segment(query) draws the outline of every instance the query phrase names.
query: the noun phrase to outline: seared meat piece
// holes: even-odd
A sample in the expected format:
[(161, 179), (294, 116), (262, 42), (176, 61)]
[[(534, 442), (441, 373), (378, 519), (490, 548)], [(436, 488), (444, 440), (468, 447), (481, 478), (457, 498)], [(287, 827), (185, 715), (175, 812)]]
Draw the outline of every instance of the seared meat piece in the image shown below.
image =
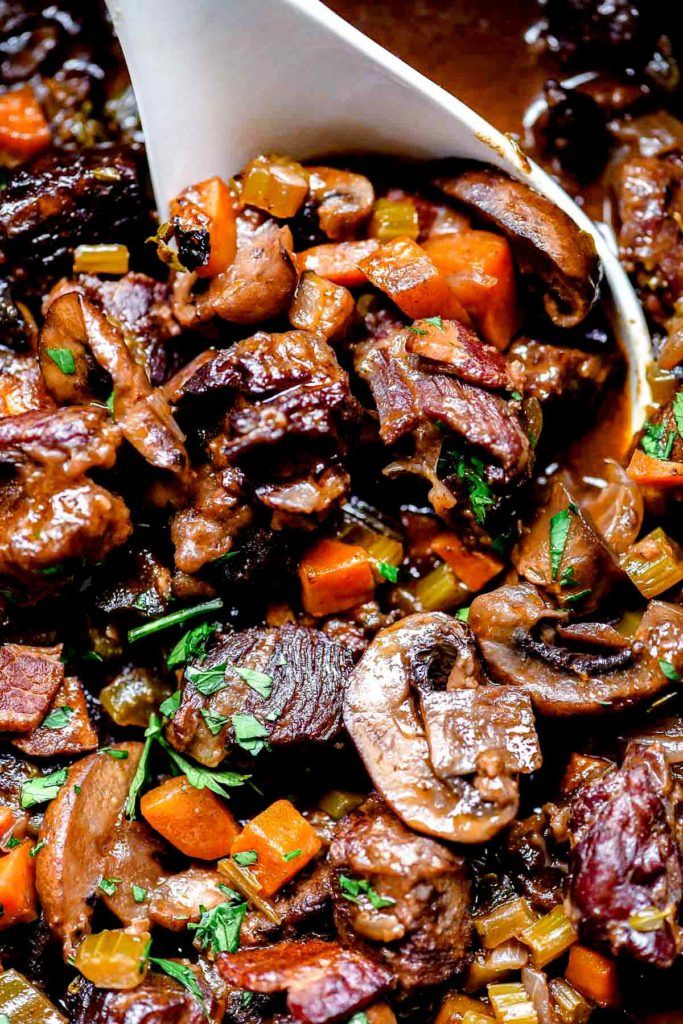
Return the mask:
[[(107, 849), (102, 868), (103, 877), (120, 879), (113, 894), (100, 894), (103, 901), (125, 926), (135, 925), (138, 931), (156, 925), (175, 931), (183, 930), (189, 921), (198, 921), (202, 912), (201, 907), (210, 910), (227, 899), (217, 886), (226, 880), (216, 871), (205, 867), (190, 867), (182, 871), (171, 872), (164, 867), (164, 857), (168, 858), (169, 848), (144, 822), (123, 820), (118, 824)], [(133, 884), (147, 890), (143, 902), (135, 901), (132, 892)]]
[(440, 328), (425, 324), (425, 331), (418, 325), (407, 338), (406, 350), (425, 359), (421, 368), (431, 372), (450, 373), (469, 383), (490, 389), (513, 390), (514, 384), (507, 361), (496, 348), (480, 341), (473, 330), (455, 320), (442, 320)]
[(577, 647), (557, 644), (552, 629), (553, 624), (567, 622), (570, 612), (556, 610), (529, 584), (503, 586), (487, 594), (479, 595), (472, 603), (468, 621), (476, 637), (489, 671), (498, 682), (521, 687), (529, 693), (536, 708), (547, 715), (597, 714), (624, 708), (655, 694), (669, 684), (660, 662), (669, 660), (678, 674), (683, 670), (683, 610), (676, 605), (656, 600), (651, 601), (628, 648), (619, 647), (605, 653), (601, 642), (596, 650), (585, 650), (586, 632)]
[(60, 659), (61, 647), (44, 648), (5, 644), (0, 647), (0, 732), (30, 733), (40, 725), (64, 680), (64, 667)]
[[(226, 756), (226, 748), (234, 744), (233, 716), (240, 713), (255, 716), (267, 734), (264, 738), (274, 747), (326, 742), (337, 736), (341, 728), (342, 704), (345, 685), (353, 663), (349, 652), (317, 630), (294, 626), (286, 626), (276, 629), (251, 628), (238, 633), (221, 635), (203, 661), (190, 667), (190, 675), (214, 670), (217, 689), (210, 695), (202, 694), (187, 678), (184, 683), (182, 702), (169, 727), (168, 735), (175, 748), (187, 752), (202, 764), (215, 766)], [(248, 679), (252, 673), (259, 673), (258, 680)]]
[(169, 285), (139, 273), (130, 273), (117, 280), (105, 280), (89, 275), (79, 275), (76, 279), (61, 281), (50, 295), (49, 302), (68, 291), (77, 290), (102, 311), (123, 333), (134, 360), (144, 367), (152, 385), (156, 387), (165, 381), (173, 364), (168, 348), (169, 343), (180, 335), (181, 330), (171, 311), (171, 295)]
[(418, 356), (409, 351), (412, 341), (411, 331), (402, 331), (380, 341), (373, 340), (359, 346), (356, 352), (356, 371), (369, 385), (379, 414), (381, 439), (390, 445), (425, 421), (443, 423), (500, 465), (511, 475), (519, 473), (526, 467), (529, 455), (529, 444), (518, 417), (508, 402), (500, 397), (448, 374), (449, 366), (441, 373), (425, 371)]
[(96, 608), (108, 614), (127, 612), (152, 618), (164, 614), (171, 594), (171, 572), (153, 551), (147, 548), (134, 546), (122, 550), (118, 554), (115, 566), (106, 566), (104, 577), (96, 576), (93, 583), (93, 598)]
[(175, 279), (173, 297), (173, 312), (180, 324), (187, 328), (197, 327), (216, 316), (235, 323), (249, 325), (273, 319), (287, 311), (297, 283), (297, 273), (293, 260), (293, 243), (290, 229), (270, 220), (254, 225), (247, 216), (238, 218), (238, 247), (234, 262), (222, 273), (211, 279), (208, 290), (193, 295), (196, 274), (179, 274)]
[(48, 726), (41, 724), (28, 736), (12, 740), (14, 744), (25, 755), (36, 758), (72, 756), (92, 750), (98, 746), (98, 737), (92, 725), (83, 689), (78, 679), (74, 677), (66, 677), (52, 701), (48, 713), (62, 710), (67, 716), (66, 722), (57, 726)]
[[(591, 522), (562, 482), (555, 481), (547, 505), (541, 509), (516, 546), (511, 559), (520, 575), (552, 596), (561, 604), (573, 600), (572, 595), (584, 593), (579, 605), (584, 612), (597, 607), (604, 596), (619, 584), (629, 586), (629, 582), (615, 555), (607, 546)], [(551, 531), (558, 515), (565, 518), (567, 527), (566, 538), (557, 558), (558, 544), (552, 540)]]
[(644, 291), (646, 307), (651, 314), (661, 321), (670, 314), (676, 301), (683, 293), (683, 238), (679, 224), (683, 213), (683, 158), (679, 152), (661, 157), (645, 157), (637, 156), (627, 159), (618, 169), (615, 182), (621, 226), (619, 236), (620, 252), (626, 267)]
[(233, 465), (219, 471), (206, 464), (196, 472), (193, 488), (192, 503), (175, 514), (171, 522), (171, 538), (175, 546), (175, 564), (182, 572), (195, 573), (205, 565), (228, 553), (233, 548), (235, 536), (252, 521), (252, 511), (245, 497), (246, 481), (242, 471)]
[(471, 210), (508, 236), (522, 273), (539, 277), (543, 284), (545, 309), (553, 322), (562, 327), (572, 327), (584, 319), (597, 299), (601, 270), (594, 243), (590, 235), (582, 231), (566, 213), (528, 185), (489, 167), (476, 167), (464, 171), (454, 178), (439, 179), (436, 183), (447, 195), (463, 203)]
[(144, 219), (142, 211), (142, 192), (135, 162), (124, 150), (104, 149), (84, 149), (77, 152), (51, 151), (14, 171), (4, 192), (0, 210), (0, 250), (16, 273), (31, 275), (31, 284), (47, 275), (52, 276), (70, 269), (74, 247), (82, 242), (125, 242)]
[[(520, 339), (512, 344), (508, 354), (510, 359), (521, 362), (523, 369), (523, 389), (525, 396), (536, 398), (543, 405), (552, 405), (579, 400), (583, 403), (589, 403), (600, 394), (612, 370), (613, 360), (602, 355), (587, 353), (578, 349), (543, 343), (535, 340)], [(577, 408), (572, 404), (573, 411)]]
[(287, 886), (284, 894), (278, 894), (270, 901), (279, 919), (277, 923), (260, 911), (255, 910), (247, 913), (240, 931), (240, 942), (242, 946), (261, 945), (276, 938), (285, 938), (290, 940), (299, 937), (302, 928), (315, 931), (315, 924), (323, 921), (332, 904), (332, 872), (328, 862), (319, 860), (314, 862), (312, 873), (298, 876)]
[[(570, 824), (572, 847), (570, 870), (570, 894), (572, 906), (583, 932), (592, 941), (606, 945), (614, 955), (626, 952), (641, 960), (662, 968), (670, 967), (683, 945), (678, 919), (683, 887), (683, 870), (672, 801), (672, 782), (664, 750), (658, 744), (642, 745), (635, 743), (629, 746), (621, 768), (613, 767), (578, 789), (573, 797)], [(638, 927), (637, 914), (659, 912), (662, 918), (653, 929)]]
[(505, 865), (515, 883), (539, 913), (546, 913), (562, 902), (564, 881), (566, 876), (566, 864), (556, 853), (546, 811), (540, 811), (512, 824), (505, 838), (503, 857)]
[(300, 459), (280, 467), (279, 479), (259, 485), (255, 490), (256, 496), (262, 504), (273, 510), (272, 525), (274, 529), (297, 528), (305, 529), (310, 523), (310, 518), (321, 520), (337, 507), (350, 488), (350, 476), (339, 464), (328, 465), (323, 459)]
[[(374, 783), (388, 804), (413, 829), (452, 841), (485, 842), (515, 817), (518, 804), (517, 771), (530, 771), (541, 762), (528, 701), (514, 701), (505, 687), (477, 688), (482, 672), (471, 632), (465, 624), (442, 613), (412, 615), (379, 632), (352, 673), (345, 696), (344, 722)], [(517, 733), (524, 739), (517, 749)]]
[(204, 996), (204, 1007), (194, 996), (166, 974), (148, 973), (140, 985), (130, 991), (114, 991), (97, 988), (81, 979), (72, 1017), (73, 1024), (202, 1024), (222, 1018), (222, 1009), (198, 969), (193, 969)]
[(120, 431), (105, 409), (93, 406), (84, 407), (77, 406), (53, 411), (33, 412), (0, 420), (0, 462), (22, 465), (34, 465), (46, 471), (59, 471), (64, 475), (73, 479), (94, 468), (110, 468), (114, 463), (117, 449), (121, 439)]
[(56, 937), (62, 942), (65, 960), (72, 954), (81, 938), (88, 933), (93, 910), (92, 901), (99, 881), (102, 876), (107, 847), (111, 841), (142, 752), (142, 743), (128, 742), (115, 746), (126, 757), (116, 758), (106, 753), (94, 753), (74, 763), (58, 795), (47, 808), (39, 836), (44, 843), (35, 858), (37, 890), (46, 920)]
[(347, 1018), (368, 1005), (389, 988), (393, 980), (389, 971), (360, 953), (337, 944), (314, 939), (303, 942), (287, 942), (268, 947), (218, 954), (216, 961), (219, 972), (229, 984), (262, 993), (286, 991), (288, 1008), (295, 1019), (305, 1024), (326, 1024)]
[(33, 354), (17, 354), (13, 350), (0, 348), (0, 418), (19, 415), (23, 413), (51, 409), (56, 405), (46, 390), (37, 359)]
[[(334, 877), (334, 901), (335, 923), (343, 942), (360, 946), (370, 955), (379, 958), (391, 969), (403, 991), (448, 982), (463, 968), (472, 928), (469, 908), (469, 884), (463, 859), (439, 843), (409, 831), (377, 795), (373, 795), (358, 809), (339, 821), (329, 853), (329, 861), (336, 870)], [(368, 899), (361, 896), (352, 901), (342, 882), (345, 877), (369, 883), (386, 905), (376, 910)]]

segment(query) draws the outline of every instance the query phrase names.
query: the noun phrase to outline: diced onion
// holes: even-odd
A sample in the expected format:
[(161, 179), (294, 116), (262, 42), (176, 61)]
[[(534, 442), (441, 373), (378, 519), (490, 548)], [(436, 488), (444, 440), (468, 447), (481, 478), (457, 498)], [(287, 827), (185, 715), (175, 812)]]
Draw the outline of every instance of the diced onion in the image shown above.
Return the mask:
[(492, 1024), (492, 1019), (490, 1016), (480, 1013), (472, 1011), (467, 1011), (462, 1018), (462, 1024)]
[(662, 928), (666, 923), (674, 920), (675, 912), (675, 908), (672, 904), (662, 909), (652, 906), (635, 912), (629, 916), (628, 921), (630, 927), (637, 931), (644, 932), (656, 931)]
[(488, 985), (488, 995), (498, 1024), (539, 1024), (538, 1015), (522, 984), (518, 983)]
[(133, 934), (122, 929), (116, 929), (88, 935), (82, 940), (76, 952), (74, 965), (83, 975), (97, 987), (118, 990), (128, 990), (136, 988), (142, 981), (148, 966), (148, 954), (151, 938), (148, 932)]
[(488, 913), (474, 917), (474, 923), (483, 945), (488, 948), (493, 948), (510, 939), (517, 937), (524, 931), (533, 925), (537, 918), (526, 899), (518, 898), (506, 902)]
[(529, 957), (528, 949), (518, 941), (510, 940), (491, 950), (480, 950), (473, 959), (468, 970), (464, 987), (469, 992), (475, 992), (488, 984), (499, 981), (513, 972), (519, 970), (527, 965)]
[(95, 245), (79, 245), (74, 251), (73, 269), (74, 273), (126, 275), (129, 268), (129, 252), (127, 246), (118, 244), (99, 244)]
[(557, 906), (549, 913), (525, 930), (521, 936), (522, 941), (531, 948), (534, 963), (537, 968), (541, 968), (564, 953), (578, 938), (577, 930), (568, 917), (562, 906)]

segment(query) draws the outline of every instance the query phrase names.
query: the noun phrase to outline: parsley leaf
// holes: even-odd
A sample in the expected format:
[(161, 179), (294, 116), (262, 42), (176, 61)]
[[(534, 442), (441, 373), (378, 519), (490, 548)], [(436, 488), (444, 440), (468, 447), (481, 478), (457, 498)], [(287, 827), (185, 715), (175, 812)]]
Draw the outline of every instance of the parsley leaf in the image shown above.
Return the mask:
[(644, 433), (641, 439), (640, 445), (643, 451), (650, 456), (661, 460), (665, 460), (669, 458), (675, 437), (675, 430), (667, 431), (663, 424), (655, 424), (647, 422), (644, 428)]
[(182, 697), (182, 691), (178, 690), (163, 701), (159, 706), (159, 713), (166, 718), (172, 718), (179, 709)]
[(565, 606), (575, 606), (585, 599), (591, 592), (591, 588), (586, 588), (566, 596), (562, 598), (562, 604)]
[(57, 708), (48, 715), (41, 724), (41, 727), (51, 730), (61, 730), (67, 726), (73, 714), (73, 708), (67, 705), (64, 705)]
[(233, 860), (239, 865), (245, 867), (253, 865), (258, 859), (258, 853), (254, 850), (246, 850), (248, 851), (238, 852), (233, 855)]
[(219, 714), (210, 712), (206, 709), (202, 708), (201, 713), (212, 735), (215, 736), (226, 726), (230, 724), (230, 717)]
[(570, 565), (563, 570), (560, 577), (560, 586), (564, 588), (573, 586), (577, 583), (575, 576), (574, 567)]
[(222, 952), (234, 952), (239, 948), (240, 938), (240, 929), (246, 913), (247, 902), (241, 899), (239, 903), (225, 902), (208, 911), (199, 906), (203, 913), (198, 923), (192, 923), (188, 924), (188, 930), (196, 931), (196, 941), (200, 948), (209, 949), (214, 954)]
[(165, 973), (178, 982), (195, 997), (202, 1007), (207, 1020), (209, 1019), (204, 1000), (204, 996), (193, 971), (188, 966), (169, 960), (161, 958), (150, 957), (149, 962), (160, 968)]
[(421, 318), (422, 322), (423, 322), (435, 327), (440, 330), (444, 330), (442, 316), (435, 316), (433, 317), (427, 317)]
[(125, 815), (130, 819), (134, 818), (137, 798), (147, 776), (147, 768), (153, 742), (161, 734), (161, 724), (158, 715), (151, 713), (148, 726), (145, 732), (145, 741), (140, 759), (134, 775), (131, 784), (124, 808)]
[(458, 609), (455, 613), (455, 618), (461, 621), (467, 622), (469, 618), (470, 606)]
[(371, 904), (373, 908), (378, 910), (395, 904), (395, 900), (387, 897), (381, 897), (367, 880), (363, 879), (354, 879), (348, 876), (341, 874), (339, 876), (339, 882), (343, 897), (351, 902), (355, 904), (360, 904), (362, 896), (366, 897)]
[(428, 335), (428, 331), (420, 328), (414, 324), (408, 328), (411, 332), (417, 335), (424, 336)]
[(46, 843), (46, 839), (42, 839), (34, 846), (33, 846), (29, 852), (29, 857), (33, 858), (45, 847)]
[(224, 606), (221, 598), (216, 598), (190, 608), (182, 609), (132, 629), (128, 633), (128, 643), (133, 643), (148, 636), (194, 618), (219, 610)]
[(50, 801), (57, 796), (62, 785), (67, 781), (67, 768), (61, 768), (45, 776), (30, 779), (22, 784), (20, 798), (20, 806), (22, 810), (26, 810), (36, 805)]
[(225, 787), (241, 786), (250, 776), (228, 771), (217, 772), (195, 764), (183, 757), (168, 744), (164, 737), (159, 735), (157, 739), (171, 759), (185, 776), (190, 784), (199, 790), (207, 788), (218, 795), (227, 799), (230, 795)]
[(387, 580), (392, 583), (396, 583), (398, 580), (398, 575), (399, 571), (397, 567), (389, 563), (381, 561), (377, 563), (377, 568), (380, 574)]
[(10, 850), (20, 845), (21, 845), (21, 841), (15, 836), (11, 836), (8, 841), (4, 844), (6, 849)]
[(288, 852), (283, 855), (283, 859), (287, 862), (289, 862), (302, 855), (302, 851), (300, 848)]
[(243, 668), (238, 666), (234, 666), (235, 672), (246, 682), (248, 686), (265, 699), (270, 697), (272, 689), (272, 680), (271, 676), (261, 672), (247, 668)]
[(131, 886), (131, 890), (133, 898), (136, 903), (142, 903), (147, 899), (148, 891), (147, 889), (138, 885), (134, 883)]
[(672, 663), (664, 659), (659, 659), (659, 666), (666, 678), (673, 682), (681, 682), (681, 677)]
[(492, 491), (485, 478), (485, 466), (482, 460), (474, 456), (466, 456), (454, 450), (443, 443), (437, 469), (441, 475), (454, 476), (461, 481), (467, 492), (472, 512), (476, 522), (480, 525), (484, 524), (490, 506), (495, 505), (495, 499)]
[(369, 1024), (369, 1019), (367, 1015), (364, 1011), (361, 1011), (356, 1013), (348, 1020), (347, 1024)]
[(185, 672), (185, 676), (195, 687), (202, 694), (208, 696), (212, 695), (221, 690), (225, 689), (229, 684), (225, 677), (225, 671), (227, 667), (227, 662), (224, 662), (219, 665), (206, 669), (196, 668), (190, 665)]
[(168, 655), (166, 663), (168, 668), (175, 668), (202, 657), (205, 653), (207, 644), (210, 638), (217, 629), (217, 624), (203, 623), (184, 634)]
[(571, 520), (572, 508), (566, 508), (554, 514), (550, 519), (549, 536), (551, 579), (556, 581), (566, 544)]
[(232, 723), (235, 735), (235, 740), (238, 745), (254, 756), (258, 755), (262, 750), (268, 746), (267, 741), (270, 734), (266, 728), (254, 715), (241, 713), (232, 714)]
[(104, 754), (116, 760), (126, 760), (129, 756), (129, 751), (110, 747), (100, 748), (99, 753)]
[(98, 884), (99, 889), (109, 896), (113, 895), (117, 892), (118, 886), (121, 883), (121, 879), (115, 878), (101, 878)]
[(240, 554), (240, 550), (232, 549), (231, 550), (219, 556), (211, 562), (212, 565), (221, 565), (226, 563), (239, 554)]
[(672, 410), (674, 419), (679, 436), (683, 437), (683, 391), (680, 391), (674, 396)]
[(76, 371), (76, 366), (73, 353), (70, 349), (64, 348), (47, 348), (46, 352), (49, 357), (57, 366), (62, 373), (66, 375), (73, 375)]

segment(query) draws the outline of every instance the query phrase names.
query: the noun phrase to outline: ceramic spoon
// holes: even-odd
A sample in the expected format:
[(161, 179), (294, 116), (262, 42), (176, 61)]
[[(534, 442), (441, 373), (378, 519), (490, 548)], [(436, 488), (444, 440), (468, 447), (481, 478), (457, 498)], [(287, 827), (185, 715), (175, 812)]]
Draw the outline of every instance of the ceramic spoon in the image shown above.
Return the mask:
[(343, 21), (317, 0), (107, 0), (126, 57), (145, 133), (151, 176), (160, 215), (164, 217), (169, 200), (187, 184), (216, 174), (231, 175), (259, 152), (287, 152), (301, 159), (330, 152), (375, 152), (414, 158), (460, 157), (490, 163), (529, 183), (568, 213), (581, 228), (593, 236), (611, 292), (613, 328), (628, 357), (632, 432), (640, 429), (652, 399), (646, 371), (652, 357), (648, 330), (638, 300), (607, 238), (552, 179), (524, 155), (512, 139), (502, 134), (474, 111)]

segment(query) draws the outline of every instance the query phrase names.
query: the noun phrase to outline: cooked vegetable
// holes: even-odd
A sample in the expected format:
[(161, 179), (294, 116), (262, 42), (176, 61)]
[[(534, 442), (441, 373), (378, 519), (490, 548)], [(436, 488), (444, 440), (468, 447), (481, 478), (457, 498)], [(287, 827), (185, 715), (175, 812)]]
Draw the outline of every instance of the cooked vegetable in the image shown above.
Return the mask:
[(249, 860), (254, 863), (252, 856), (256, 851), (245, 851), (241, 854), (235, 854), (231, 858), (219, 861), (217, 867), (219, 872), (229, 881), (232, 888), (245, 897), (248, 902), (254, 905), (269, 921), (278, 926), (281, 922), (281, 918), (271, 902), (265, 899), (262, 893), (261, 885), (248, 866), (239, 863), (237, 857), (249, 854)]
[(100, 691), (100, 701), (111, 718), (117, 725), (144, 728), (148, 723), (150, 714), (158, 709), (161, 703), (170, 696), (170, 689), (167, 683), (150, 671), (142, 668), (137, 669), (130, 667), (120, 673)]
[(565, 975), (566, 981), (581, 994), (601, 1007), (613, 1007), (619, 1003), (619, 988), (615, 961), (599, 952), (580, 945), (574, 945), (570, 950), (568, 963)]
[(14, 969), (9, 969), (0, 973), (0, 1015), (4, 1015), (10, 1024), (67, 1024), (66, 1019), (45, 996), (40, 990), (29, 982), (24, 976)]
[(178, 243), (179, 258), (182, 265), (202, 277), (213, 277), (225, 271), (235, 258), (237, 248), (236, 231), (236, 210), (230, 189), (220, 177), (213, 177), (185, 189), (171, 204), (170, 209), (174, 233)]
[(467, 548), (453, 532), (444, 532), (437, 535), (431, 542), (431, 550), (446, 562), (457, 576), (472, 593), (481, 589), (503, 569), (503, 564), (500, 560), (484, 551)]
[(251, 162), (244, 171), (241, 195), (242, 204), (255, 206), (266, 211), (272, 216), (284, 219), (293, 217), (304, 202), (309, 188), (307, 172), (295, 161), (261, 156)]
[(627, 471), (630, 478), (636, 483), (642, 486), (667, 487), (683, 486), (683, 463), (677, 462), (647, 454), (639, 448), (633, 452)]
[(413, 318), (428, 317), (439, 315), (469, 323), (469, 317), (451, 286), (424, 250), (409, 237), (398, 237), (384, 244), (374, 253), (359, 261), (359, 268), (375, 286), (387, 294), (406, 315)]
[(246, 851), (257, 851), (257, 860), (250, 869), (260, 885), (262, 894), (269, 897), (298, 873), (320, 851), (322, 844), (315, 830), (288, 800), (278, 800), (248, 822), (231, 846), (231, 855)]
[(491, 1021), (492, 1017), (488, 1012), (490, 1008), (479, 1000), (460, 993), (454, 993), (445, 997), (434, 1024), (461, 1024), (467, 1014), (481, 1015)]
[(24, 160), (33, 156), (50, 145), (52, 140), (50, 129), (31, 85), (24, 85), (17, 89), (0, 93), (0, 150), (19, 160)]
[(32, 840), (26, 840), (0, 857), (0, 906), (3, 910), (0, 914), (0, 930), (5, 929), (17, 924), (33, 921), (39, 915), (36, 896), (34, 863), (31, 853), (33, 846)]
[(178, 776), (145, 793), (140, 800), (141, 813), (151, 826), (175, 846), (188, 856), (204, 860), (214, 860), (227, 854), (239, 829), (232, 815), (222, 802), (208, 788), (198, 789), (189, 783), (185, 776)]
[(74, 253), (73, 268), (74, 273), (124, 275), (128, 273), (129, 265), (129, 251), (125, 245), (115, 244), (101, 244), (85, 245), (77, 246)]
[(351, 608), (372, 598), (375, 585), (371, 561), (367, 553), (362, 547), (330, 539), (322, 539), (310, 548), (300, 563), (299, 572), (302, 589), (302, 604), (311, 615), (321, 616)]
[(577, 941), (578, 935), (576, 928), (570, 920), (562, 906), (558, 906), (527, 928), (520, 936), (521, 940), (531, 948), (534, 963), (537, 968), (541, 968), (567, 951), (570, 946)]
[(320, 800), (318, 806), (326, 813), (336, 821), (340, 820), (356, 808), (363, 802), (364, 798), (361, 794), (342, 790), (329, 790)]
[(289, 313), (289, 320), (293, 327), (318, 333), (329, 339), (338, 339), (345, 334), (355, 311), (355, 303), (352, 295), (347, 289), (310, 271), (306, 271), (302, 275), (297, 286)]
[(222, 952), (235, 952), (240, 946), (240, 931), (247, 909), (247, 903), (239, 899), (237, 894), (225, 886), (220, 886), (221, 890), (228, 896), (228, 900), (203, 913), (198, 923), (188, 925), (188, 929), (195, 932), (196, 943), (200, 949), (207, 949), (214, 954)]
[(490, 232), (477, 230), (436, 236), (425, 241), (423, 247), (442, 274), (446, 275), (451, 287), (485, 339), (501, 349), (507, 348), (520, 323), (520, 315), (517, 301), (514, 266), (509, 244), (505, 238)]
[(479, 915), (474, 918), (474, 923), (483, 945), (488, 948), (494, 948), (512, 938), (519, 938), (523, 932), (536, 922), (537, 917), (526, 899), (522, 898), (517, 898), (504, 903), (485, 914)]
[(376, 200), (370, 222), (368, 234), (383, 243), (390, 241), (397, 237), (404, 236), (416, 241), (419, 235), (419, 222), (417, 210), (415, 204), (411, 198), (407, 197), (402, 199), (381, 198)]
[(162, 617), (130, 630), (128, 634), (128, 641), (132, 643), (178, 624), (185, 622), (197, 617), (206, 615), (212, 612), (220, 610), (223, 606), (222, 598), (216, 598), (192, 607), (176, 611)]
[(132, 990), (143, 982), (148, 966), (148, 955), (151, 942), (150, 934), (146, 931), (136, 934), (120, 929), (115, 930), (104, 930), (96, 934), (87, 935), (80, 943), (75, 955), (74, 966), (90, 981), (98, 988), (121, 990)]
[(471, 590), (460, 580), (456, 576), (450, 566), (444, 562), (413, 584), (411, 588), (416, 600), (418, 609), (426, 612), (437, 611), (448, 611), (468, 600)]
[(628, 549), (620, 558), (621, 565), (643, 596), (647, 598), (653, 598), (667, 591), (683, 579), (683, 558), (677, 545), (664, 531), (661, 527), (657, 527), (651, 533)]
[(593, 1008), (582, 995), (573, 988), (565, 979), (556, 978), (549, 981), (549, 986), (554, 1009), (561, 1024), (586, 1024), (592, 1013)]
[(376, 239), (363, 239), (365, 240), (325, 244), (313, 247), (297, 254), (296, 261), (300, 273), (311, 271), (335, 284), (349, 288), (358, 287), (366, 283), (367, 277), (359, 265), (363, 259), (376, 251), (379, 244)]
[(474, 956), (468, 970), (465, 981), (466, 991), (477, 992), (487, 985), (501, 982), (509, 977), (527, 965), (529, 957), (528, 951), (524, 945), (513, 939), (503, 943), (493, 949), (479, 951)]
[(488, 994), (497, 1024), (538, 1024), (538, 1016), (523, 986), (517, 983), (497, 984), (488, 986)]

